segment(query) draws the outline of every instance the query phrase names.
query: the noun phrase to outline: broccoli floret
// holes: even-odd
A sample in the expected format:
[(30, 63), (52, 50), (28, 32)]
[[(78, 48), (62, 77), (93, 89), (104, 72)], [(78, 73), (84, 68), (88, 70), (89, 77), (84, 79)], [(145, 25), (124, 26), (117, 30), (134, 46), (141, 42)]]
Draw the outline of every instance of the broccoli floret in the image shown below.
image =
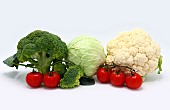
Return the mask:
[(70, 66), (67, 70), (67, 71), (64, 75), (64, 76), (60, 81), (60, 87), (63, 88), (72, 88), (76, 86), (80, 85), (79, 79), (84, 75), (84, 71), (83, 68), (78, 65), (73, 65), (75, 66)]
[[(16, 56), (19, 63), (28, 62), (30, 62), (29, 66), (31, 65), (33, 68), (37, 68), (39, 72), (43, 73), (43, 74), (50, 71), (51, 64), (53, 63), (53, 60), (62, 60), (66, 58), (67, 58), (68, 51), (66, 43), (61, 40), (58, 36), (48, 32), (46, 31), (36, 30), (32, 32), (25, 37), (21, 39), (18, 43), (17, 47), (17, 51)], [(20, 65), (22, 64), (17, 64)]]
[(66, 65), (61, 62), (57, 63), (53, 66), (53, 71), (57, 72), (60, 76), (60, 78), (63, 78), (64, 75), (67, 70), (66, 69)]

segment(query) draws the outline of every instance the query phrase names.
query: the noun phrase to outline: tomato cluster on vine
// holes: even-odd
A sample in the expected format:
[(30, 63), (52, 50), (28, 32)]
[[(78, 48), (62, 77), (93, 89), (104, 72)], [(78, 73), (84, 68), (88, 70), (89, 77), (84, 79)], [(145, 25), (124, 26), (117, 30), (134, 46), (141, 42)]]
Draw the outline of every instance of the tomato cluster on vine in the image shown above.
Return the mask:
[[(128, 88), (135, 89), (139, 89), (137, 88), (141, 87), (143, 80), (141, 75), (136, 72), (131, 68), (123, 66), (119, 66), (119, 69), (115, 69), (116, 66), (115, 65), (113, 66), (103, 65), (105, 66), (100, 66), (102, 67), (98, 68), (97, 73), (97, 79), (102, 83), (109, 83), (109, 82), (114, 86), (127, 86)], [(127, 69), (130, 69), (130, 73), (125, 74), (125, 71), (123, 71)]]

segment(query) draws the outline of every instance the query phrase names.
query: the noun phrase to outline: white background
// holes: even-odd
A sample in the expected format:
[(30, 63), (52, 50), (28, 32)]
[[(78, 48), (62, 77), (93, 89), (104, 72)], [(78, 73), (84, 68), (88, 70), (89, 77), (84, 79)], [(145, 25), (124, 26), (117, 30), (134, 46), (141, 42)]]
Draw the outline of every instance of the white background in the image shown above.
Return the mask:
[[(170, 31), (169, 33), (170, 19), (169, 11), (170, 9), (170, 2), (166, 0), (95, 0), (31, 0), (0, 0), (0, 78), (0, 110), (54, 110), (64, 109), (83, 110), (99, 109), (103, 110), (110, 109), (124, 110), (129, 109), (134, 110), (155, 109), (170, 110), (170, 71), (169, 67), (170, 61), (168, 49), (170, 46)], [(74, 89), (67, 90), (59, 89), (48, 89), (44, 88), (32, 89), (27, 86), (25, 82), (25, 74), (31, 70), (23, 68), (19, 68), (19, 70), (15, 70), (15, 68), (10, 68), (2, 63), (3, 60), (16, 52), (16, 46), (19, 39), (36, 29), (46, 30), (60, 36), (67, 43), (72, 39), (79, 35), (89, 35), (93, 36), (102, 42), (103, 46), (106, 46), (107, 42), (117, 36), (119, 32), (131, 30), (135, 28), (141, 28), (148, 32), (152, 37), (161, 47), (161, 52), (163, 56), (163, 71), (161, 75), (152, 72), (146, 79), (141, 88), (137, 90), (131, 90), (125, 87), (121, 88), (114, 87), (108, 84), (101, 84), (97, 82), (94, 86), (80, 86)]]

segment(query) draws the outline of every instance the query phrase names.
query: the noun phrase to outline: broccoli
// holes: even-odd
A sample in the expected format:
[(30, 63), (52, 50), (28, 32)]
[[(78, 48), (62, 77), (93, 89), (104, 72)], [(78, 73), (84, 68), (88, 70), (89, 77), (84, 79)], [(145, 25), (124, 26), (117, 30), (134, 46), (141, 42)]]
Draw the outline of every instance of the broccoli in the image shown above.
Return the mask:
[[(19, 41), (17, 47), (17, 53), (13, 56), (10, 57), (5, 60), (4, 59), (4, 63), (11, 67), (14, 67), (18, 68), (18, 65), (35, 68), (37, 68), (38, 71), (44, 74), (47, 72), (49, 72), (52, 64), (56, 62), (53, 61), (62, 61), (62, 60), (67, 58), (68, 51), (66, 43), (61, 40), (58, 36), (48, 32), (47, 31), (35, 30)], [(29, 62), (29, 64), (26, 64), (25, 66), (24, 62)]]
[(13, 55), (9, 57), (5, 60), (3, 62), (9, 66), (10, 67), (16, 67), (17, 70), (18, 68), (18, 66), (19, 62), (17, 58), (16, 59), (16, 54)]
[(60, 87), (63, 88), (72, 88), (76, 86), (80, 85), (79, 79), (84, 75), (84, 71), (82, 67), (78, 65), (73, 65), (75, 66), (71, 66), (69, 67), (64, 75), (64, 76), (60, 81)]
[(53, 67), (53, 71), (57, 72), (60, 76), (62, 79), (66, 71), (66, 65), (61, 62), (57, 62), (59, 63), (55, 63), (55, 65)]

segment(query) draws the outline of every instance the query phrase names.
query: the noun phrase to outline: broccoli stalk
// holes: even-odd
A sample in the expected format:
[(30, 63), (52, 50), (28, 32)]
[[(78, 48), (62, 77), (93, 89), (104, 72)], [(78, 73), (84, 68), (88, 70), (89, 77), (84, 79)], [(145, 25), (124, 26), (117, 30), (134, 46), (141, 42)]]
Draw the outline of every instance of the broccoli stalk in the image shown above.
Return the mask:
[[(35, 68), (40, 72), (43, 74), (44, 74), (50, 71), (51, 67), (53, 67), (52, 64), (55, 61), (62, 61), (62, 60), (67, 58), (68, 51), (66, 43), (61, 40), (58, 36), (53, 34), (46, 31), (37, 30), (32, 32), (25, 37), (21, 39), (18, 43), (17, 48), (17, 53), (3, 61), (6, 64), (11, 67), (15, 67), (18, 68), (18, 66), (23, 66), (28, 67)], [(27, 63), (27, 64), (24, 63), (28, 62)]]
[(50, 69), (51, 63), (53, 59), (49, 57), (46, 56), (47, 53), (45, 52), (41, 52), (41, 53), (36, 55), (37, 61), (39, 62), (35, 63), (35, 68), (37, 68), (39, 72), (44, 73), (46, 73), (50, 71)]

